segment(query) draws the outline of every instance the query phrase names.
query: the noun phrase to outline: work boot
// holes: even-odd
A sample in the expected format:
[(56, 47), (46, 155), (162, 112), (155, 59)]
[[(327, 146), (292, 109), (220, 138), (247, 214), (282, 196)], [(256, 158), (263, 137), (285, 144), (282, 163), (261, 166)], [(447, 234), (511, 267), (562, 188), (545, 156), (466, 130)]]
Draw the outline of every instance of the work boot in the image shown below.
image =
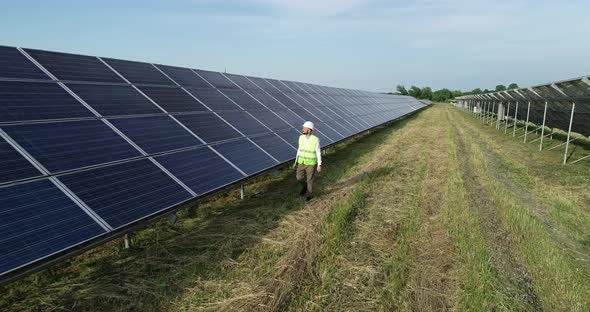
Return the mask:
[(300, 182), (300, 183), (302, 187), (299, 193), (300, 196), (304, 196), (304, 194), (305, 194), (307, 190), (307, 186), (306, 182)]
[(305, 200), (307, 201), (311, 200), (313, 196), (312, 193), (308, 192), (306, 192), (304, 196)]

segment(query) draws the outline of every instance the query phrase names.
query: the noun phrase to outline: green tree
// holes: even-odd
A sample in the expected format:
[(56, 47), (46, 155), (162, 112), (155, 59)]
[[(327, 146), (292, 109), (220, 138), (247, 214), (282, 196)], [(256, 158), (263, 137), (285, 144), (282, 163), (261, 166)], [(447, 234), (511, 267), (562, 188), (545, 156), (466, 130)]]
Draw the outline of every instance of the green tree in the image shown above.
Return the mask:
[(432, 100), (436, 102), (445, 102), (452, 98), (452, 92), (448, 89), (444, 88), (433, 92)]
[(508, 90), (517, 89), (519, 88), (518, 84), (516, 83), (512, 83), (508, 86)]
[(460, 96), (463, 95), (462, 91), (458, 90), (455, 90), (451, 92), (452, 96), (452, 98), (455, 98)]
[(480, 94), (484, 92), (479, 88), (475, 88), (477, 89), (473, 89), (471, 92), (471, 94)]
[(422, 91), (419, 87), (415, 86), (411, 86), (410, 90), (408, 90), (408, 95), (412, 96), (416, 98), (420, 98), (421, 94), (421, 90)]
[(506, 90), (506, 86), (502, 85), (498, 85), (495, 87), (495, 91), (497, 92), (500, 91), (504, 91)]
[(408, 95), (408, 91), (406, 89), (404, 85), (397, 85), (396, 88), (397, 92), (402, 95)]
[(420, 99), (425, 99), (432, 100), (433, 94), (432, 89), (429, 87), (423, 87), (421, 91)]

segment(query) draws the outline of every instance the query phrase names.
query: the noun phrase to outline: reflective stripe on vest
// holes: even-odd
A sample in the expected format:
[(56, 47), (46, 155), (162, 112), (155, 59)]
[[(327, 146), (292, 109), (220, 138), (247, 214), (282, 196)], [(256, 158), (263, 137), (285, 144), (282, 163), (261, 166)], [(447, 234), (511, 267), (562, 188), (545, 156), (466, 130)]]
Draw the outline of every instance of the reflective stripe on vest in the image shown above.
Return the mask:
[(297, 162), (301, 164), (308, 165), (316, 165), (317, 163), (316, 147), (318, 140), (317, 136), (312, 135), (306, 140), (306, 135), (301, 135), (299, 139), (299, 147), (298, 152), (299, 150), (298, 158)]

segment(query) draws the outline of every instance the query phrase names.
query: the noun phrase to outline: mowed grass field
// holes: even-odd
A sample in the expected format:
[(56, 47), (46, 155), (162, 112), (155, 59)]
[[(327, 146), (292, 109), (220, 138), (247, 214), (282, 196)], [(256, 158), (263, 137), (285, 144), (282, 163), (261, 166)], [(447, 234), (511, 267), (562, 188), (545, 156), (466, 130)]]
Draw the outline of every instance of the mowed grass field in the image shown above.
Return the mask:
[[(132, 247), (124, 250), (121, 240), (114, 241), (61, 264), (0, 288), (0, 311), (448, 311), (590, 311), (590, 161), (562, 166), (563, 149), (539, 152), (536, 144), (528, 144), (483, 124), (471, 115), (448, 105), (437, 104), (413, 116), (331, 148), (326, 152), (324, 170), (318, 178), (316, 197), (308, 203), (299, 198), (293, 170), (284, 168), (279, 174), (262, 176), (246, 186), (247, 198), (239, 201), (239, 190), (234, 190), (183, 211), (176, 226), (163, 221), (131, 235)], [(575, 147), (576, 156), (589, 153), (579, 147)], [(558, 144), (548, 139), (549, 146)]]

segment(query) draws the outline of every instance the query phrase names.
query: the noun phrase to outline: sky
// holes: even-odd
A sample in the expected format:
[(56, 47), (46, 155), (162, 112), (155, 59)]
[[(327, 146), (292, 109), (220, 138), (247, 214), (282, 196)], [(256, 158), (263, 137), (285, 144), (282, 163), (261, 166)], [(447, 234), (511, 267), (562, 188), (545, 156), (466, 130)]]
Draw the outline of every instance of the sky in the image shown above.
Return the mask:
[(454, 90), (492, 89), (499, 84), (518, 83), (521, 87), (581, 76), (590, 74), (590, 1), (502, 0), (389, 0), (170, 0), (164, 1), (142, 0), (54, 0), (50, 1), (0, 0), (0, 45), (13, 46), (117, 58), (282, 79), (382, 92), (391, 91), (399, 84), (406, 85), (429, 86), (434, 89), (447, 88)]

